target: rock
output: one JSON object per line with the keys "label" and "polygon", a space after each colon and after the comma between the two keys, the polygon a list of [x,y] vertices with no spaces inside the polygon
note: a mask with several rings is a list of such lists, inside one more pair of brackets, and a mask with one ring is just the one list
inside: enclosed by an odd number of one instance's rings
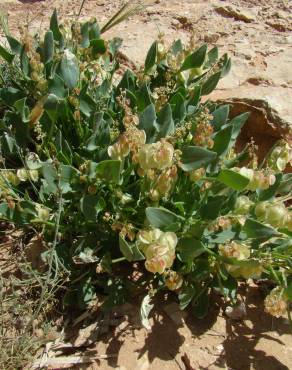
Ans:
{"label": "rock", "polygon": [[186,312],[182,311],[179,306],[178,304],[173,302],[173,303],[170,304],[165,306],[164,309],[164,310],[169,317],[176,325],[181,326],[185,323],[185,319],[187,315]]}
{"label": "rock", "polygon": [[208,43],[216,43],[218,40],[220,36],[218,33],[212,33],[214,34],[207,33],[209,34],[205,34],[204,37],[204,41]]}
{"label": "rock", "polygon": [[235,320],[241,320],[247,315],[246,308],[244,302],[240,302],[234,306],[227,306],[225,310],[225,313],[230,319]]}
{"label": "rock", "polygon": [[242,149],[246,142],[253,137],[259,148],[258,156],[261,161],[275,142],[284,136],[291,136],[292,120],[292,88],[276,87],[269,86],[269,87],[249,85],[251,86],[244,86],[232,89],[214,91],[210,97],[220,103],[224,103],[231,104],[231,117],[235,116],[244,112],[250,112],[251,114],[240,135],[238,145],[238,149]]}
{"label": "rock", "polygon": [[218,357],[213,355],[209,353],[209,351],[199,348],[194,348],[183,356],[182,355],[182,360],[188,370],[202,369],[207,369],[213,364],[217,361]]}
{"label": "rock", "polygon": [[222,6],[215,8],[215,11],[219,14],[225,17],[232,18],[236,20],[241,21],[248,23],[256,21],[257,11],[253,11],[249,9],[245,9],[233,6],[234,5],[225,5],[227,6]]}

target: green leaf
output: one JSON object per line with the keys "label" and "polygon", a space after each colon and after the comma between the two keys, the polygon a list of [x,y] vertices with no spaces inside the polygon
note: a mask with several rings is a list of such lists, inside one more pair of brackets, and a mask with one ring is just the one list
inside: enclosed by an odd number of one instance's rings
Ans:
{"label": "green leaf", "polygon": [[146,57],[145,64],[144,72],[146,73],[150,70],[152,69],[152,68],[155,64],[157,56],[158,43],[156,40],[151,46],[148,52]]}
{"label": "green leaf", "polygon": [[145,258],[143,254],[137,246],[137,245],[134,244],[132,247],[133,261],[138,261],[145,260]]}
{"label": "green leaf", "polygon": [[174,133],[174,122],[172,116],[172,112],[170,104],[167,104],[166,106],[162,108],[157,117],[157,123],[156,127],[158,128],[158,133],[157,140],[158,140]]}
{"label": "green leaf", "polygon": [[100,39],[100,36],[101,34],[99,26],[95,20],[93,23],[90,23],[89,32],[89,37],[90,41],[96,39]]}
{"label": "green leaf", "polygon": [[227,54],[224,54],[222,58],[223,62],[223,66],[221,72],[221,78],[225,77],[229,72],[231,68],[232,62],[231,63],[231,58],[229,58]]}
{"label": "green leaf", "polygon": [[151,303],[152,297],[151,297],[148,295],[146,295],[143,299],[141,305],[140,312],[141,322],[144,327],[148,330],[152,329],[151,328],[148,318],[150,313],[154,306],[154,305],[155,304]]}
{"label": "green leaf", "polygon": [[97,176],[100,177],[106,181],[111,182],[118,184],[120,183],[121,165],[121,161],[117,160],[107,160],[100,162],[97,164],[96,171]]}
{"label": "green leaf", "polygon": [[183,71],[194,68],[200,68],[204,63],[206,57],[207,49],[207,44],[204,44],[192,54],[188,55],[184,61],[180,71]]}
{"label": "green leaf", "polygon": [[242,229],[242,231],[246,233],[247,238],[270,238],[270,237],[278,235],[278,231],[271,227],[269,227],[259,222],[252,219],[247,219]]}
{"label": "green leaf", "polygon": [[215,127],[216,131],[217,130],[222,126],[226,124],[229,114],[229,105],[223,105],[217,108],[211,113],[213,117],[212,123]]}
{"label": "green leaf", "polygon": [[0,57],[1,57],[7,62],[10,64],[12,63],[14,58],[14,54],[9,53],[4,47],[0,45]]}
{"label": "green leaf", "polygon": [[58,22],[57,11],[55,8],[54,11],[51,17],[50,22],[50,30],[53,32],[54,40],[58,41],[60,46],[64,45],[63,44],[63,36],[60,30]]}
{"label": "green leaf", "polygon": [[292,281],[284,290],[284,295],[289,299],[287,300],[292,301]]}
{"label": "green leaf", "polygon": [[212,162],[216,157],[216,153],[213,152],[198,146],[187,146],[189,147],[184,148],[182,152],[181,163],[182,161],[181,168],[185,171],[191,171],[205,166]]}
{"label": "green leaf", "polygon": [[218,176],[218,180],[234,190],[241,191],[249,184],[250,180],[246,177],[234,171],[227,169],[223,170],[221,170]]}
{"label": "green leaf", "polygon": [[104,119],[104,114],[102,113],[97,113],[94,117],[94,123],[93,132],[86,143],[86,149],[90,151],[94,151],[95,150],[100,146],[104,146],[109,144],[110,142],[110,126],[108,121]]}
{"label": "green leaf", "polygon": [[213,66],[217,61],[219,56],[219,52],[218,47],[215,46],[215,47],[210,50],[207,55],[207,62],[205,64],[205,68],[209,68]]}
{"label": "green leaf", "polygon": [[49,95],[50,94],[52,94],[58,98],[62,99],[68,96],[68,89],[65,88],[65,84],[62,78],[56,74],[55,74],[53,78],[48,80]]}
{"label": "green leaf", "polygon": [[201,95],[207,95],[211,93],[216,87],[221,77],[221,72],[218,72],[216,73],[210,77],[208,79],[203,85],[202,88]]}
{"label": "green leaf", "polygon": [[99,39],[94,39],[90,40],[90,45],[92,49],[92,53],[94,56],[98,54],[103,54],[105,53],[107,49],[106,47],[105,40],[101,39],[97,38]]}
{"label": "green leaf", "polygon": [[120,250],[123,255],[129,262],[133,261],[133,254],[132,249],[125,239],[120,236],[119,237],[119,246]]}
{"label": "green leaf", "polygon": [[118,37],[114,37],[113,39],[109,41],[108,45],[108,49],[110,53],[114,56],[115,56],[118,51],[119,50],[121,46],[123,41],[122,39]]}
{"label": "green leaf", "polygon": [[250,115],[250,112],[245,112],[233,118],[229,123],[233,128],[232,135],[233,142],[235,142],[235,141],[240,133],[242,128],[246,122]]}
{"label": "green leaf", "polygon": [[61,60],[60,69],[60,74],[65,83],[69,89],[72,89],[76,87],[78,83],[79,79],[79,70],[78,61],[76,57],[70,50],[66,49]]}
{"label": "green leaf", "polygon": [[181,40],[179,39],[180,40],[176,40],[173,44],[171,48],[172,53],[175,55],[176,55],[182,52],[183,50],[183,45]]}
{"label": "green leaf", "polygon": [[180,305],[180,309],[183,310],[190,304],[194,297],[196,293],[196,289],[194,286],[188,285],[190,286],[183,286],[183,288],[181,289],[179,294],[178,297]]}
{"label": "green leaf", "polygon": [[190,93],[190,98],[188,102],[189,105],[192,106],[197,107],[200,101],[201,95],[201,87],[200,85],[196,85],[192,91]]}
{"label": "green leaf", "polygon": [[288,194],[292,192],[292,173],[288,173],[283,175],[281,182],[277,190],[277,194],[278,192],[281,196],[282,195]]}
{"label": "green leaf", "polygon": [[81,25],[81,33],[82,37],[81,46],[84,48],[88,48],[90,46],[89,33],[89,22],[86,22]]}
{"label": "green leaf", "polygon": [[79,108],[80,110],[85,116],[90,117],[92,110],[93,112],[96,107],[96,104],[94,100],[90,97],[90,95],[86,93],[86,88],[85,88],[80,92],[79,99]]}
{"label": "green leaf", "polygon": [[14,103],[14,106],[19,114],[23,122],[29,122],[29,109],[26,104],[27,97],[24,98],[19,100]]}
{"label": "green leaf", "polygon": [[1,88],[0,91],[0,100],[1,100],[7,105],[14,105],[15,102],[25,97],[25,95],[24,91],[19,90],[12,87],[8,87],[6,88]]}
{"label": "green leaf", "polygon": [[178,242],[177,248],[176,248],[179,253],[180,258],[182,262],[190,262],[194,260],[197,257],[202,254],[206,251],[203,245],[199,240],[187,238],[180,238]]}
{"label": "green leaf", "polygon": [[21,69],[23,73],[27,78],[29,77],[30,69],[30,62],[24,47],[23,47],[21,52],[20,59],[20,63]]}
{"label": "green leaf", "polygon": [[54,52],[54,38],[53,33],[52,31],[48,31],[45,35],[44,40],[44,62],[45,64],[52,61],[53,60]]}
{"label": "green leaf", "polygon": [[10,48],[13,53],[13,54],[20,55],[22,50],[23,46],[20,42],[11,36],[10,35],[6,35],[7,40],[9,44]]}
{"label": "green leaf", "polygon": [[214,137],[214,145],[212,149],[212,150],[218,154],[218,156],[222,156],[226,154],[230,147],[232,142],[231,140],[232,138],[232,134],[233,128],[232,126],[228,126],[218,131]]}
{"label": "green leaf", "polygon": [[238,284],[236,279],[233,277],[229,275],[227,279],[221,279],[221,281],[219,285],[218,283],[218,287],[223,295],[232,299],[236,299],[237,291]]}
{"label": "green leaf", "polygon": [[149,87],[147,84],[143,84],[140,89],[136,94],[137,102],[137,107],[139,112],[143,111],[144,109],[152,103],[151,98],[151,92]]}
{"label": "green leaf", "polygon": [[172,212],[164,208],[147,207],[146,210],[146,216],[148,220],[153,227],[166,230],[170,229],[174,232],[173,227],[178,230],[179,226],[179,223],[184,220],[181,216],[179,216]]}
{"label": "green leaf", "polygon": [[147,141],[153,136],[155,131],[156,115],[155,107],[152,103],[143,110],[139,117],[139,129],[144,130],[146,134],[147,140]]}
{"label": "green leaf", "polygon": [[200,210],[200,214],[203,219],[212,220],[216,219],[220,213],[223,205],[226,200],[226,197],[222,196],[216,196],[212,197],[209,197],[207,203],[202,206]]}

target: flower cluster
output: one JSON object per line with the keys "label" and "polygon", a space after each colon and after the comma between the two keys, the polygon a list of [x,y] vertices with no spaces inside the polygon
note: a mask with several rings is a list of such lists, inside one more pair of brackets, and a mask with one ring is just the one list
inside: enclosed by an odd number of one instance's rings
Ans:
{"label": "flower cluster", "polygon": [[158,229],[155,229],[147,231],[143,230],[138,233],[137,239],[139,247],[144,254],[146,259],[145,266],[147,270],[153,273],[157,273],[161,274],[165,272],[166,269],[171,267],[175,258],[175,250],[178,240],[176,234],[172,232],[163,232]]}
{"label": "flower cluster", "polygon": [[256,205],[255,209],[255,213],[258,218],[262,221],[266,222],[276,228],[282,228],[286,227],[290,230],[292,230],[291,224],[292,214],[288,210],[283,203],[279,202],[270,202],[264,201],[266,202],[260,202]]}

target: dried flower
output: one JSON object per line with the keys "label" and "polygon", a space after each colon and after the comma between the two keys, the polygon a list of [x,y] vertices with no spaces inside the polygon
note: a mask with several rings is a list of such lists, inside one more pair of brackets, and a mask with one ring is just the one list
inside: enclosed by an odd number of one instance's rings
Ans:
{"label": "dried flower", "polygon": [[285,314],[287,310],[287,302],[284,296],[283,295],[283,290],[279,287],[275,287],[265,299],[264,303],[265,307],[265,311],[271,315],[277,317],[279,317]]}
{"label": "dried flower", "polygon": [[165,284],[168,288],[168,289],[173,291],[178,289],[181,288],[182,284],[183,284],[183,280],[182,276],[175,271],[174,271],[171,270],[166,272],[165,283]]}

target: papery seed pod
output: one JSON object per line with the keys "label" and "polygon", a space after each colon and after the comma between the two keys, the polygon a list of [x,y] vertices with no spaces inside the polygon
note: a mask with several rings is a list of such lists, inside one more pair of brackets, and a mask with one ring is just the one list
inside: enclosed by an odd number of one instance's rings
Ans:
{"label": "papery seed pod", "polygon": [[28,171],[30,179],[35,182],[38,181],[39,177],[39,175],[38,170],[30,170]]}
{"label": "papery seed pod", "polygon": [[157,202],[160,198],[161,197],[160,192],[156,189],[151,189],[149,193],[149,197],[152,201]]}
{"label": "papery seed pod", "polygon": [[284,227],[287,221],[288,215],[288,213],[286,207],[281,203],[278,203],[274,204],[269,204],[266,210],[265,220],[271,225],[277,228]]}
{"label": "papery seed pod", "polygon": [[253,203],[248,197],[243,195],[244,196],[239,196],[236,200],[234,209],[234,213],[240,215],[240,214],[244,215],[248,213]]}
{"label": "papery seed pod", "polygon": [[50,216],[50,214],[48,208],[44,207],[41,205],[37,204],[36,207],[36,208],[38,215],[38,219],[42,221],[46,221],[49,220]]}
{"label": "papery seed pod", "polygon": [[287,311],[287,302],[284,296],[283,295],[283,290],[279,287],[275,287],[265,299],[264,303],[266,312],[273,316],[278,317],[285,315]]}
{"label": "papery seed pod", "polygon": [[255,213],[258,219],[263,220],[265,220],[267,210],[269,203],[267,202],[260,202],[256,205],[255,209]]}
{"label": "papery seed pod", "polygon": [[224,245],[220,245],[219,248],[219,253],[224,256],[226,257],[230,257],[235,258],[238,260],[244,260],[249,258],[250,256],[250,249],[247,245],[237,243],[233,241],[232,242]]}
{"label": "papery seed pod", "polygon": [[18,169],[16,174],[19,180],[23,182],[27,181],[28,179],[28,174],[27,170],[23,168],[24,169]]}
{"label": "papery seed pod", "polygon": [[14,186],[15,186],[19,185],[20,181],[16,174],[15,173],[11,171],[7,171],[6,173],[4,172],[3,174],[5,179],[9,182]]}

